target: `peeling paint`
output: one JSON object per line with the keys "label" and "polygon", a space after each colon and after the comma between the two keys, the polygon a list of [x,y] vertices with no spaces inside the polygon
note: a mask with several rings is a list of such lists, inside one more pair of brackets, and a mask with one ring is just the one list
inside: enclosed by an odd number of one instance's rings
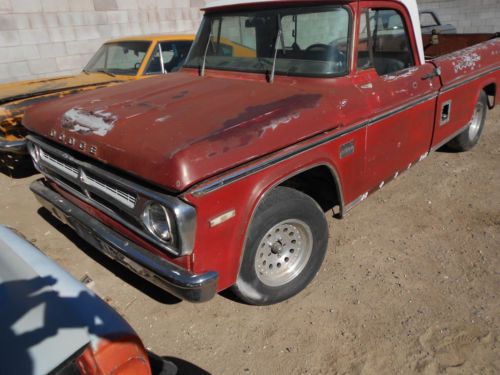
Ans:
{"label": "peeling paint", "polygon": [[389,75],[382,76],[381,79],[385,81],[395,81],[400,79],[407,78],[413,75],[413,74],[419,69],[415,67],[407,69],[404,73],[399,74]]}
{"label": "peeling paint", "polygon": [[263,127],[263,134],[269,129],[273,130],[273,131],[277,128],[282,124],[287,124],[294,120],[294,119],[298,119],[300,117],[300,113],[296,112],[286,116],[271,120],[270,124],[266,126]]}
{"label": "peeling paint", "polygon": [[88,112],[80,108],[72,108],[64,113],[61,123],[63,128],[68,130],[71,132],[76,132],[80,134],[88,134],[90,133],[101,136],[105,136],[114,126],[114,124],[117,119],[112,113],[101,110]]}
{"label": "peeling paint", "polygon": [[166,121],[172,117],[170,115],[166,115],[161,117],[160,117],[155,120],[155,122],[157,122],[161,123]]}
{"label": "peeling paint", "polygon": [[468,54],[461,56],[454,61],[452,63],[454,70],[455,73],[458,73],[468,69],[473,69],[476,67],[476,63],[480,61],[481,61],[481,56],[476,53],[470,53],[472,54]]}

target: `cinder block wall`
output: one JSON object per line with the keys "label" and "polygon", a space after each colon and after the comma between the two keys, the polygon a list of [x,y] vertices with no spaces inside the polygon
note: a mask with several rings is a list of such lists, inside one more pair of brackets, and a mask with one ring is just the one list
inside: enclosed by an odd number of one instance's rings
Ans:
{"label": "cinder block wall", "polygon": [[117,37],[165,32],[196,32],[202,15],[199,9],[205,4],[205,0],[0,0],[0,82],[4,82],[75,73],[82,69],[93,54],[104,41]]}
{"label": "cinder block wall", "polygon": [[500,32],[500,0],[418,0],[419,7],[422,9],[428,9],[435,10],[440,17],[443,23],[450,23],[456,26],[459,33],[470,33],[483,32],[487,33]]}

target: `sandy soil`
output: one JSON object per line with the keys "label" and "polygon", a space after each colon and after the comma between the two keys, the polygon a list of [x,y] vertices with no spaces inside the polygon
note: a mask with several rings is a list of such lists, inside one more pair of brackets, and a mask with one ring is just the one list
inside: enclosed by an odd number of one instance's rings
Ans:
{"label": "sandy soil", "polygon": [[123,315],[139,333],[147,346],[160,355],[173,357],[181,367],[194,364],[186,373],[245,374],[494,374],[500,373],[500,163],[500,108],[489,115],[486,129],[480,145],[468,153],[458,154],[437,152],[363,203],[343,221],[330,219],[330,250],[323,267],[313,283],[298,296],[284,303],[269,307],[252,307],[237,303],[222,295],[205,304],[196,305],[176,300],[106,259],[74,236],[71,232],[40,210],[27,185],[38,176],[16,179],[0,174],[0,222],[16,227],[47,254],[78,278],[87,274],[94,280],[95,290]]}

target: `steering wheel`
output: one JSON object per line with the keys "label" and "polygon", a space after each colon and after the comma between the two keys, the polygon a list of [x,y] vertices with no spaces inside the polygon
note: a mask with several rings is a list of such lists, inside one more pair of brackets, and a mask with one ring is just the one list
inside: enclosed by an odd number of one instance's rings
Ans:
{"label": "steering wheel", "polygon": [[338,49],[335,45],[331,44],[316,43],[311,45],[306,48],[305,53],[320,53],[324,54],[325,58],[326,58],[335,62],[339,70],[343,69],[345,62],[345,54]]}

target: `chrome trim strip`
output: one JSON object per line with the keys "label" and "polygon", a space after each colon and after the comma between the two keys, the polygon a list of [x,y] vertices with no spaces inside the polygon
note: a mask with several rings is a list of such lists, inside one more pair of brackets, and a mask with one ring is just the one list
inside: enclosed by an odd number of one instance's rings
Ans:
{"label": "chrome trim strip", "polygon": [[22,155],[27,154],[27,142],[26,140],[14,141],[7,141],[2,137],[0,137],[0,152],[17,154]]}
{"label": "chrome trim strip", "polygon": [[329,142],[352,133],[367,126],[371,126],[385,119],[400,113],[416,105],[421,104],[438,97],[438,93],[433,93],[424,96],[412,102],[405,104],[385,113],[379,115],[370,120],[354,124],[349,128],[303,146],[296,150],[269,159],[256,164],[231,173],[206,185],[193,190],[192,194],[196,196],[202,196],[241,179],[245,177],[258,172],[271,166],[281,162],[289,158],[310,150]]}
{"label": "chrome trim strip", "polygon": [[445,93],[459,87],[464,85],[470,83],[470,82],[483,77],[500,70],[500,67],[495,67],[497,68],[493,68],[481,73],[479,73],[460,82],[455,83],[448,86],[444,86],[441,90],[441,93]]}
{"label": "chrome trim strip", "polygon": [[[68,174],[63,177],[80,188],[82,192],[69,185],[57,176],[58,169],[51,168],[49,164],[42,160],[38,161],[34,160],[34,164],[43,175],[52,180],[69,192],[88,204],[103,212],[135,233],[162,249],[174,255],[189,255],[193,252],[196,227],[196,212],[194,208],[178,198],[159,193],[143,187],[131,181],[125,179],[111,172],[105,171],[94,165],[80,160],[49,144],[37,136],[29,135],[28,140],[45,151],[68,163],[75,165],[79,171],[77,178]],[[176,218],[176,223],[179,240],[179,249],[161,242],[145,230],[140,219],[142,211],[151,199],[164,205],[172,211]],[[103,180],[132,193],[136,193],[138,200],[134,208],[130,208],[100,189],[86,183],[85,178],[88,173],[97,176]],[[122,210],[137,220],[136,225],[127,220],[120,214],[91,198],[90,193],[96,194],[103,199],[115,203]]]}
{"label": "chrome trim strip", "polygon": [[210,300],[216,294],[218,276],[216,272],[210,271],[200,274],[194,274],[162,258],[135,244],[102,223],[46,186],[40,179],[31,183],[30,188],[39,202],[55,216],[74,229],[78,235],[93,246],[99,251],[126,267],[143,278],[178,297],[193,302],[202,302]]}

